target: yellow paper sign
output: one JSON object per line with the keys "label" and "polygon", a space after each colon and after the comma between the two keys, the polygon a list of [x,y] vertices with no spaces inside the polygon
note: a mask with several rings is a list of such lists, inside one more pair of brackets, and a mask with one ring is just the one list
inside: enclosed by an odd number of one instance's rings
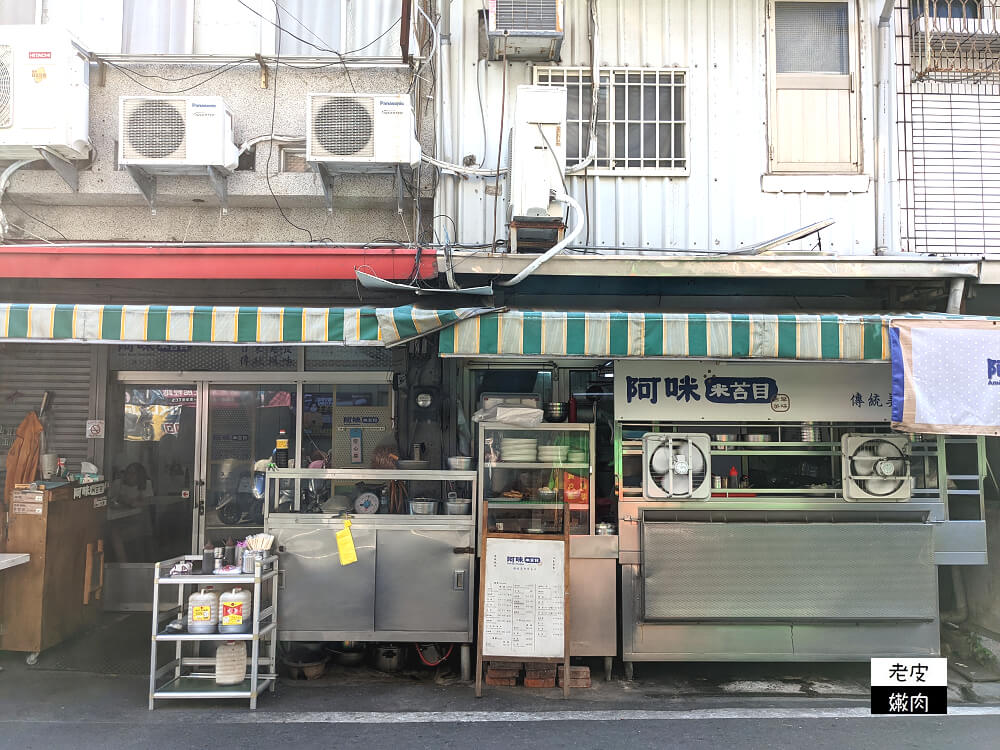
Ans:
{"label": "yellow paper sign", "polygon": [[357,561],[357,556],[353,538],[350,530],[351,522],[347,519],[344,524],[344,528],[340,531],[336,532],[336,541],[341,565],[348,565]]}

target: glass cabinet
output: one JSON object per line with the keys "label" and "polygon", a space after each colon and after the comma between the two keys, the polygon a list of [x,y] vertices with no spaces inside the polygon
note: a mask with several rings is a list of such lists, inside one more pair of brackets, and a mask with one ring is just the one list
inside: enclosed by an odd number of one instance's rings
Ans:
{"label": "glass cabinet", "polygon": [[593,478],[594,424],[544,423],[530,429],[497,423],[481,423],[479,427],[479,497],[489,501],[486,523],[490,531],[518,533],[561,533],[561,515],[564,505],[569,514],[570,532],[574,535],[590,535],[594,533],[594,485]]}

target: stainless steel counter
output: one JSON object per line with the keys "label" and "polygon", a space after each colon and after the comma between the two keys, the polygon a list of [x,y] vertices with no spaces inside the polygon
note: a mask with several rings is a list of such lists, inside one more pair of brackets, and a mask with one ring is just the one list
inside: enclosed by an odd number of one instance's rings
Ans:
{"label": "stainless steel counter", "polygon": [[[335,514],[280,513],[269,510],[264,521],[267,532],[274,535],[281,568],[279,595],[282,616],[279,627],[279,638],[296,641],[445,642],[462,644],[463,673],[469,660],[468,647],[474,632],[474,591],[476,518],[474,509],[470,515]],[[469,497],[475,497],[476,472],[351,470],[286,470],[268,471],[269,491],[274,479],[300,481],[317,479],[374,483],[393,481],[468,482],[472,485]],[[358,562],[341,566],[335,537],[349,517]]]}

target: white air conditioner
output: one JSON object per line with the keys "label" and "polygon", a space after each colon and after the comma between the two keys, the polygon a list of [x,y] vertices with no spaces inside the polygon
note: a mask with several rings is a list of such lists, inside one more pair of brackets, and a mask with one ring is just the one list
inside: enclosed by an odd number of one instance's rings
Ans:
{"label": "white air conditioner", "polygon": [[50,25],[0,25],[0,159],[15,159],[39,157],[39,148],[44,147],[65,159],[74,160],[90,157],[89,126],[89,71],[86,56],[82,49],[65,30]]}
{"label": "white air conditioner", "polygon": [[231,172],[237,167],[238,150],[233,140],[233,116],[220,96],[127,96],[120,98],[119,119],[119,164],[128,167],[138,167],[151,175],[204,174],[207,167]]}
{"label": "white air conditioner", "polygon": [[696,499],[709,499],[711,495],[711,467],[710,436],[705,434],[659,433],[647,433],[642,438],[644,471],[643,492],[645,498]]}
{"label": "white air conditioner", "polygon": [[909,500],[911,493],[911,479],[909,469],[909,441],[903,436],[880,434],[847,434],[842,437],[842,474],[844,499],[853,502],[901,502]]}
{"label": "white air conditioner", "polygon": [[558,60],[564,35],[563,18],[563,0],[489,0],[487,33],[490,59],[550,61]]}
{"label": "white air conditioner", "polygon": [[313,94],[307,94],[307,130],[306,157],[309,162],[322,164],[325,168],[355,171],[380,171],[388,167],[406,165],[414,167],[419,163],[421,155],[420,145],[415,136],[414,116],[410,98],[405,95],[379,94]]}
{"label": "white air conditioner", "polygon": [[563,192],[563,180],[566,158],[566,127],[567,93],[564,87],[533,86],[523,85],[517,87],[511,149],[509,219],[527,218],[536,219],[545,217],[562,218],[563,205],[551,200],[551,191]]}

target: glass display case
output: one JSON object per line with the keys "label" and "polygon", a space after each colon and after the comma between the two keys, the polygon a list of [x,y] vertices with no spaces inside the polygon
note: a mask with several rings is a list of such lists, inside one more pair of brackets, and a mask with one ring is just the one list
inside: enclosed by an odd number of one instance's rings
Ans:
{"label": "glass display case", "polygon": [[594,424],[544,423],[528,428],[496,423],[479,424],[479,480],[480,500],[489,500],[486,523],[490,531],[518,533],[562,533],[562,506],[568,506],[571,535],[592,535],[594,531],[594,485],[593,478]]}

